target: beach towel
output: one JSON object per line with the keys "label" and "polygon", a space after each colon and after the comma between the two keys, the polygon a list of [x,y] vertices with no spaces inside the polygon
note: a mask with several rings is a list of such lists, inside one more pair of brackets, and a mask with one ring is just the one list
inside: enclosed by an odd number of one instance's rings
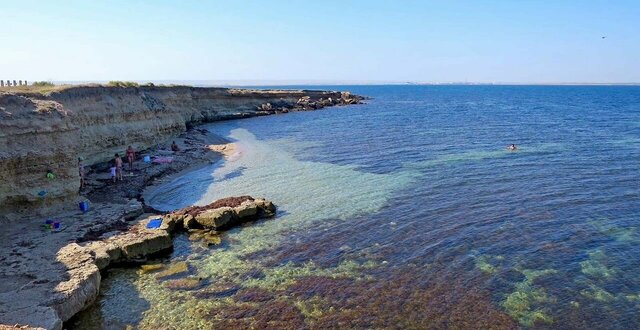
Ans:
{"label": "beach towel", "polygon": [[160,227],[162,223],[162,219],[160,218],[156,218],[158,219],[153,219],[149,221],[146,227],[148,229],[155,229],[160,228]]}
{"label": "beach towel", "polygon": [[157,163],[159,164],[166,163],[170,163],[173,161],[173,157],[164,157],[158,156],[153,159],[153,163]]}

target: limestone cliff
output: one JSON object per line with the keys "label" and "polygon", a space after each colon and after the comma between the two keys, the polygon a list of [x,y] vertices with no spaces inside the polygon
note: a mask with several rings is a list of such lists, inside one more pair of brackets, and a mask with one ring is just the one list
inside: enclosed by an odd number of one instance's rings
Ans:
{"label": "limestone cliff", "polygon": [[[260,115],[297,110],[309,110],[333,105],[359,103],[360,98],[347,93],[299,90],[252,90],[217,88],[200,88],[184,86],[156,87],[110,87],[95,85],[91,86],[74,86],[58,89],[47,94],[35,93],[0,93],[0,183],[0,210],[18,209],[38,204],[44,199],[48,201],[68,198],[76,195],[79,187],[77,157],[82,156],[88,165],[109,160],[115,152],[123,153],[127,145],[132,145],[140,151],[183,132],[188,126],[203,122]],[[52,171],[56,178],[47,178],[47,170]]]}

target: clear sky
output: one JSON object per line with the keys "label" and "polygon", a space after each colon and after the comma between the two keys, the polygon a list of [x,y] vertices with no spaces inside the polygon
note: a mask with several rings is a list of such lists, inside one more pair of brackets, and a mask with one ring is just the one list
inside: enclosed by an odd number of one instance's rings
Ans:
{"label": "clear sky", "polygon": [[195,1],[70,1],[0,0],[0,79],[56,80],[60,81],[79,80],[279,80],[347,82],[510,82],[533,83],[576,82],[640,82],[640,1],[569,1],[530,1],[524,0],[478,1],[375,1],[371,0],[299,1]]}

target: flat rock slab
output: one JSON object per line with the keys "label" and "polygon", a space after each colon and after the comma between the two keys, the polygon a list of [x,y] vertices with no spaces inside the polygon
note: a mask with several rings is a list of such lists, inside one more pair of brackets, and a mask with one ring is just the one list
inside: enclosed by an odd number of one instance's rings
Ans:
{"label": "flat rock slab", "polygon": [[[263,217],[269,217],[275,214],[276,208],[270,201],[244,196],[220,200],[206,206],[186,208],[166,215],[144,214],[133,220],[126,231],[108,230],[114,226],[104,223],[100,226],[82,223],[81,219],[68,222],[73,226],[86,226],[84,231],[76,229],[70,232],[68,237],[77,241],[79,233],[86,233],[80,236],[98,239],[78,243],[61,240],[46,240],[52,233],[40,233],[32,237],[34,244],[27,244],[14,250],[9,259],[4,256],[2,261],[8,266],[0,271],[0,326],[28,325],[35,328],[61,329],[64,322],[94,302],[99,293],[101,278],[100,271],[114,264],[144,261],[145,257],[172,249],[172,232],[178,229],[188,229],[190,225],[207,228],[199,232],[200,239],[219,240],[216,232],[210,230],[224,228]],[[201,285],[200,279],[192,278],[175,279],[175,276],[187,276],[190,270],[187,262],[179,262],[168,266],[148,265],[144,271],[157,272],[156,277],[166,280],[165,287],[178,290],[188,290]],[[100,212],[113,216],[112,211],[124,218],[141,212],[141,204],[130,203],[118,208],[108,206],[94,211],[94,216]],[[147,229],[148,222],[159,218],[163,219],[160,228]],[[62,234],[59,238],[67,237]]]}

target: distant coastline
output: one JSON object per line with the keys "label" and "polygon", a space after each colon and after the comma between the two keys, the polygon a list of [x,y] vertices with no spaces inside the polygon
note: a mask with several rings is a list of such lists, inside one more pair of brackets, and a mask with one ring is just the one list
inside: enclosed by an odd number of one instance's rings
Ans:
{"label": "distant coastline", "polygon": [[[267,88],[276,86],[280,87],[319,86],[369,85],[413,85],[436,86],[440,85],[483,86],[489,86],[493,85],[500,86],[640,86],[640,81],[636,82],[507,82],[484,82],[462,81],[394,81],[340,80],[132,80],[141,84],[148,83],[170,85],[186,85],[198,87],[265,87]],[[96,81],[63,81],[52,80],[53,83],[62,85],[63,84],[75,85],[82,84],[104,84],[108,81],[94,80]]]}

